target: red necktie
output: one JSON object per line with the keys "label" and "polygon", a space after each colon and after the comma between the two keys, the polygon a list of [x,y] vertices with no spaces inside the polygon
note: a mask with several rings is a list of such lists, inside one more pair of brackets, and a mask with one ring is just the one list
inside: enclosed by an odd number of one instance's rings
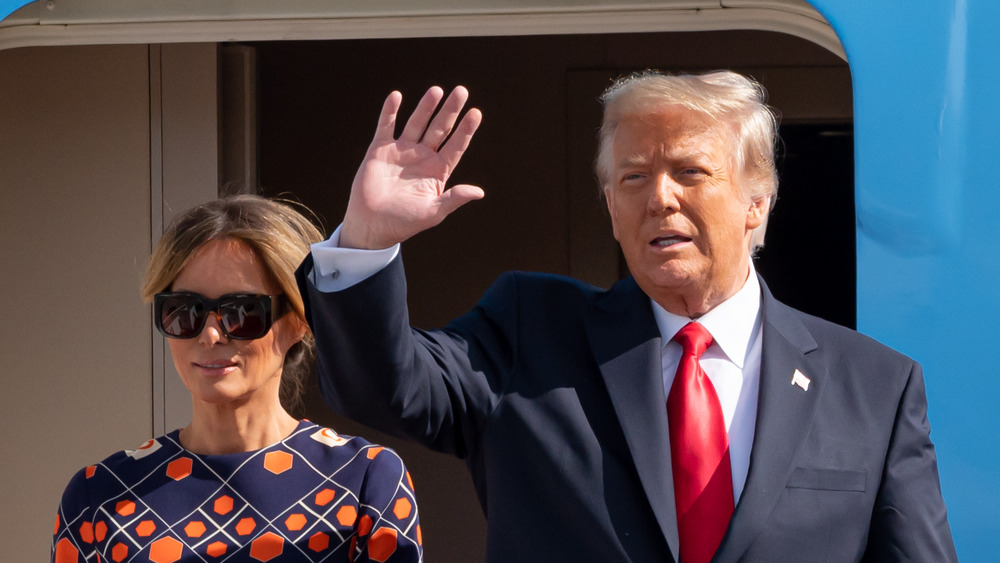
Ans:
{"label": "red necktie", "polygon": [[722,540],[734,509],[733,488],[727,436],[720,404],[713,385],[699,364],[699,359],[713,341],[711,334],[700,324],[692,322],[683,327],[673,338],[684,348],[667,400],[667,405],[675,500],[680,540],[680,563],[706,563],[710,561]]}

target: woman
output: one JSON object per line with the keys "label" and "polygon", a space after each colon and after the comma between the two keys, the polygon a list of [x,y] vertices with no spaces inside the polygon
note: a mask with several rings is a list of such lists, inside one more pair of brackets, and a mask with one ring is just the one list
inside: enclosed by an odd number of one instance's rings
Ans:
{"label": "woman", "polygon": [[422,561],[421,535],[412,483],[403,463],[393,451],[291,417],[288,410],[299,392],[313,344],[294,277],[295,268],[322,234],[303,216],[285,204],[254,196],[236,196],[206,203],[185,213],[166,231],[154,250],[143,290],[144,300],[153,302],[154,324],[167,339],[176,369],[192,397],[193,417],[189,425],[78,471],[65,490],[57,515],[52,553],[52,561],[156,561]]}

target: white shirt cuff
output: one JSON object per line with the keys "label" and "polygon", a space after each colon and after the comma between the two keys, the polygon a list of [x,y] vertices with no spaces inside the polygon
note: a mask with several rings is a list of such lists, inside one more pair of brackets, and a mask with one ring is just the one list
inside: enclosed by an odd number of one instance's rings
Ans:
{"label": "white shirt cuff", "polygon": [[311,281],[319,291],[326,293],[341,291],[361,282],[379,272],[391,262],[399,254],[400,244],[380,250],[365,250],[338,247],[342,224],[331,235],[328,239],[311,245],[314,269],[310,274]]}

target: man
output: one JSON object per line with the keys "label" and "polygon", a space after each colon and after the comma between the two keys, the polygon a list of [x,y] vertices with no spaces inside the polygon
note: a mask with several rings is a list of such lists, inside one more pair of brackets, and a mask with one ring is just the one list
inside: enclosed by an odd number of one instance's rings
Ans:
{"label": "man", "polygon": [[444,186],[482,118],[476,109],[457,121],[468,94],[458,87],[433,115],[444,92],[434,87],[421,100],[398,140],[392,138],[400,94],[387,98],[374,140],[357,175],[342,227],[326,243],[317,245],[298,273],[319,347],[320,382],[331,406],[368,425],[408,437],[466,459],[488,522],[488,561],[954,561],[956,557],[940,492],[920,367],[915,362],[859,334],[794,310],[776,301],[754,271],[750,253],[761,244],[777,185],[773,158],[777,127],[758,84],[733,72],[698,76],[637,75],[618,82],[606,93],[598,167],[614,229],[632,275],[605,292],[564,277],[523,273],[502,275],[472,311],[437,332],[409,328],[399,244],[484,193],[475,186]]}

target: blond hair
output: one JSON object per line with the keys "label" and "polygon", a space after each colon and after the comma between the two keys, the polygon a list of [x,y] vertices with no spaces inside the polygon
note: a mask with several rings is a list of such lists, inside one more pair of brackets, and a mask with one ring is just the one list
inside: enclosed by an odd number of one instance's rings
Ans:
{"label": "blond hair", "polygon": [[[731,71],[718,71],[700,75],[685,74],[671,75],[653,71],[645,71],[621,78],[605,91],[601,98],[604,105],[604,116],[599,135],[599,146],[595,169],[602,189],[611,189],[614,164],[612,151],[614,135],[620,121],[628,116],[654,112],[666,105],[679,105],[704,115],[717,122],[730,125],[735,134],[732,140],[732,164],[741,182],[744,194],[754,200],[769,197],[771,209],[776,202],[778,182],[775,160],[778,118],[775,110],[766,105],[766,92],[762,85],[752,79]],[[766,214],[762,224],[755,229],[750,241],[751,251],[763,246],[767,220]]]}
{"label": "blond hair", "polygon": [[[142,289],[143,301],[151,302],[155,294],[169,289],[181,271],[203,245],[212,240],[231,239],[245,243],[257,254],[268,274],[281,289],[296,316],[307,326],[303,301],[295,277],[295,271],[310,249],[310,245],[324,238],[318,227],[292,206],[297,205],[310,215],[315,216],[303,206],[253,195],[237,195],[210,201],[193,208],[176,218],[163,234],[153,251]],[[283,405],[290,411],[299,407],[305,378],[316,346],[312,334],[307,330],[303,339],[290,348],[284,359],[280,396]]]}

